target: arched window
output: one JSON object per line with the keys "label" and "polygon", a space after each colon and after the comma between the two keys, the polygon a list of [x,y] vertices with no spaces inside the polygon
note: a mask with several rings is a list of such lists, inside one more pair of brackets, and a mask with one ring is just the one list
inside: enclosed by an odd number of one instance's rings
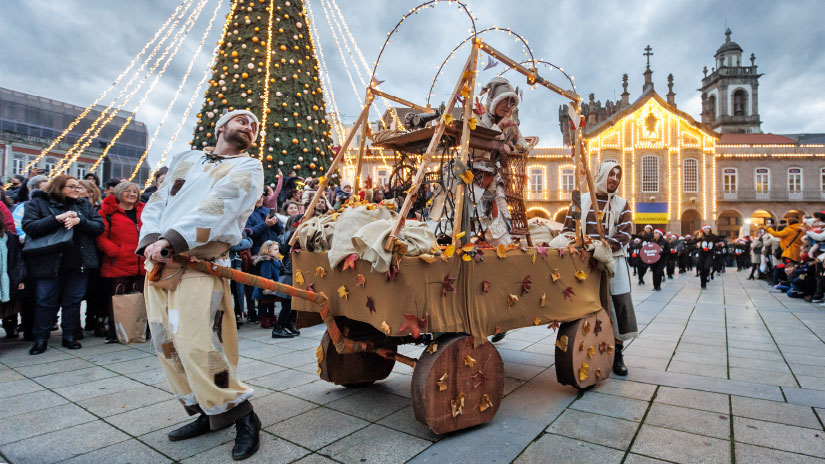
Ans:
{"label": "arched window", "polygon": [[657,156],[649,155],[642,157],[642,193],[657,193],[659,190],[659,160]]}
{"label": "arched window", "polygon": [[712,95],[708,98],[707,102],[708,106],[708,110],[713,118],[716,118],[718,114],[716,108],[716,95]]}
{"label": "arched window", "polygon": [[683,160],[683,189],[684,193],[698,193],[698,160],[693,158],[687,158]]}
{"label": "arched window", "polygon": [[733,116],[743,116],[747,115],[747,104],[748,96],[745,90],[740,88],[736,90],[733,94]]}

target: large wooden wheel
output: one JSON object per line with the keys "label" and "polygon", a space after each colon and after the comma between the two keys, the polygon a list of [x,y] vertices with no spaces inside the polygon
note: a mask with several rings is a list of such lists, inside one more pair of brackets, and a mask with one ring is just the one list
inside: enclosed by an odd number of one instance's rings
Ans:
{"label": "large wooden wheel", "polygon": [[[339,354],[333,344],[328,332],[325,332],[317,350],[318,372],[321,378],[334,384],[352,388],[368,386],[378,380],[382,380],[390,375],[396,360],[385,358],[374,352],[361,352],[350,354]],[[397,345],[368,324],[343,318],[337,318],[337,322],[342,331],[354,339],[365,339],[382,340],[379,342],[380,347],[396,351]]]}
{"label": "large wooden wheel", "polygon": [[492,343],[486,343],[474,348],[472,337],[461,334],[444,334],[431,343],[418,360],[413,373],[411,388],[412,404],[416,419],[427,426],[436,434],[442,434],[488,422],[495,416],[503,397],[504,377],[503,361]]}
{"label": "large wooden wheel", "polygon": [[612,324],[609,316],[605,310],[601,310],[591,315],[571,322],[562,323],[558,331],[555,353],[555,362],[558,381],[562,384],[569,385],[582,389],[587,388],[610,377],[614,355],[614,336]]}

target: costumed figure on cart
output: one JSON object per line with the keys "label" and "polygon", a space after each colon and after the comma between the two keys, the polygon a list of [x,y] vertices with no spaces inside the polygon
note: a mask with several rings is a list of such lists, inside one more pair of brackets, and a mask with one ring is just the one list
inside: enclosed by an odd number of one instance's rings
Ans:
{"label": "costumed figure on cart", "polygon": [[[615,193],[621,181],[622,169],[620,165],[612,161],[606,161],[601,164],[599,172],[595,180],[596,196],[606,240],[612,252],[615,264],[615,274],[609,281],[610,296],[609,311],[613,326],[616,349],[613,366],[613,372],[622,376],[627,375],[628,370],[623,361],[622,349],[624,342],[638,336],[638,331],[634,307],[631,297],[630,271],[627,260],[627,248],[630,241],[633,227],[632,214],[627,200]],[[581,216],[582,232],[591,240],[599,240],[596,215],[589,195],[581,195]],[[563,232],[575,232],[575,218],[569,212],[565,219]],[[574,204],[567,211],[575,211]]]}
{"label": "costumed figure on cart", "polygon": [[520,101],[518,89],[514,89],[507,79],[500,77],[495,77],[482,88],[481,95],[487,95],[485,109],[478,124],[483,127],[502,132],[487,150],[476,150],[473,154],[472,165],[477,174],[474,179],[473,186],[475,197],[477,201],[477,214],[485,230],[485,241],[493,246],[512,243],[509,224],[511,218],[506,199],[505,183],[501,173],[506,156],[520,152],[529,151],[538,139],[528,143],[520,132],[517,111]]}
{"label": "costumed figure on cart", "polygon": [[172,160],[165,183],[150,198],[142,212],[143,223],[137,253],[145,256],[149,282],[145,295],[148,319],[156,352],[175,396],[190,415],[200,414],[195,421],[168,433],[169,441],[185,440],[235,424],[237,433],[231,455],[235,460],[248,458],[258,449],[260,422],[249,401],[254,390],[239,380],[236,374],[238,359],[237,332],[229,280],[186,268],[171,259],[176,254],[225,266],[229,266],[228,249],[241,240],[244,226],[263,190],[263,171],[261,162],[245,152],[257,138],[259,123],[254,114],[242,109],[224,114],[216,123],[217,143],[213,151],[190,150],[179,154]]}

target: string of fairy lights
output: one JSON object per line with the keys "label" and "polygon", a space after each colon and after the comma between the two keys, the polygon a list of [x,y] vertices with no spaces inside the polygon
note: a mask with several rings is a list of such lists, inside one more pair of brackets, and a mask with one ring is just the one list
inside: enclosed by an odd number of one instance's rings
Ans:
{"label": "string of fairy lights", "polygon": [[167,107],[161,120],[155,130],[152,137],[128,179],[131,181],[138,173],[142,165],[146,159],[150,150],[154,144],[158,136],[161,129],[164,125],[182,90],[186,84],[195,62],[199,57],[219,11],[223,5],[223,0],[218,0],[212,15],[203,34],[199,44],[189,63],[182,79]]}
{"label": "string of fairy lights", "polygon": [[340,112],[335,99],[334,91],[328,72],[321,42],[314,39],[318,36],[315,19],[309,2],[305,0],[304,5],[305,12],[310,28],[310,40],[315,48],[317,57],[321,68],[319,73],[324,94],[328,97],[327,101],[327,105],[332,107],[332,111],[328,113],[330,119],[330,124],[335,134],[338,141],[342,140],[345,135],[345,130],[342,122],[340,118]]}
{"label": "string of fairy lights", "polygon": [[[186,37],[199,17],[208,0],[200,0],[195,11],[190,15],[175,35],[169,45],[151,68],[141,80],[137,87],[126,97],[124,104],[137,94],[160,64],[161,68],[155,75],[149,87],[139,101],[134,110],[112,138],[102,153],[89,169],[92,173],[103,161],[111,149],[132,121],[136,113],[143,105],[151,94],[162,76],[180,49]],[[93,140],[98,137],[103,128],[111,122],[118,113],[113,110],[96,130],[68,161],[58,168],[53,169],[50,178],[63,173],[74,163]]]}
{"label": "string of fairy lights", "polygon": [[[268,11],[267,32],[265,70],[262,111],[261,118],[261,131],[260,136],[263,141],[267,133],[267,123],[268,115],[271,111],[269,107],[271,66],[272,56],[272,47],[271,49],[272,39],[273,22],[275,7],[274,0],[270,0]],[[265,148],[263,143],[260,144],[258,159],[263,160]]]}
{"label": "string of fairy lights", "polygon": [[[52,172],[65,166],[69,166],[76,161],[79,156],[92,142],[102,130],[105,125],[113,119],[119,109],[126,105],[140,89],[145,81],[161,61],[162,57],[158,58],[135,89],[131,93],[126,94],[140,75],[145,67],[149,64],[169,37],[177,28],[179,23],[183,16],[189,13],[188,8],[175,20],[138,69],[120,91],[118,95],[98,116],[58,163]],[[185,29],[186,22],[180,29]],[[163,53],[167,53],[168,47]],[[104,120],[105,124],[101,125]]]}
{"label": "string of fairy lights", "polygon": [[[31,161],[24,167],[23,172],[27,172],[56,147],[89,113],[94,108],[108,95],[132,69],[150,46],[157,41],[159,36],[165,31],[171,30],[177,22],[181,19],[192,3],[192,0],[183,0],[176,8],[163,24],[159,28],[154,35],[135,56],[129,64],[113,82],[61,132],[58,136]],[[3,189],[8,189],[12,183],[7,183]],[[169,28],[174,19],[175,23]],[[140,69],[143,69],[144,63]]]}
{"label": "string of fairy lights", "polygon": [[[204,69],[202,77],[193,93],[175,130],[163,151],[160,158],[146,180],[144,187],[147,188],[151,185],[155,174],[163,165],[172,147],[189,116],[196,101],[199,97],[204,86],[207,82],[211,74],[212,68],[211,64]],[[212,65],[217,62],[218,52],[223,45],[231,22],[238,5],[238,0],[231,0],[230,11],[226,18],[220,37],[212,53]]]}

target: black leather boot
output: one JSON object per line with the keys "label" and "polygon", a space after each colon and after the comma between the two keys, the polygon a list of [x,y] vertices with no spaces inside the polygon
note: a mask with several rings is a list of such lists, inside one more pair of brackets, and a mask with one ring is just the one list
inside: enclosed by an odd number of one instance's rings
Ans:
{"label": "black leather boot", "polygon": [[253,455],[258,450],[260,442],[259,437],[261,423],[257,415],[253,411],[235,422],[236,430],[236,434],[235,443],[232,450],[232,456],[233,460],[243,460]]}
{"label": "black leather boot", "polygon": [[37,355],[41,354],[45,352],[47,348],[47,344],[46,340],[41,342],[35,342],[34,346],[29,350],[30,355]]}
{"label": "black leather boot", "polygon": [[296,321],[291,321],[283,327],[290,333],[296,336],[300,336],[300,331],[297,327],[297,325]]}
{"label": "black leather boot", "polygon": [[210,422],[208,416],[205,414],[201,414],[196,420],[179,428],[172,431],[168,434],[168,439],[171,441],[179,441],[194,438],[210,432]]}
{"label": "black leather boot", "polygon": [[293,338],[295,335],[289,332],[283,327],[279,324],[276,323],[273,329],[271,334],[272,338]]}
{"label": "black leather boot", "polygon": [[64,338],[62,341],[62,346],[68,349],[73,350],[82,348],[81,344],[77,341],[73,339],[68,339]]}
{"label": "black leather boot", "polygon": [[613,372],[617,375],[621,376],[625,376],[628,374],[628,370],[623,361],[623,356],[622,351],[624,346],[620,344],[616,344],[614,353]]}

